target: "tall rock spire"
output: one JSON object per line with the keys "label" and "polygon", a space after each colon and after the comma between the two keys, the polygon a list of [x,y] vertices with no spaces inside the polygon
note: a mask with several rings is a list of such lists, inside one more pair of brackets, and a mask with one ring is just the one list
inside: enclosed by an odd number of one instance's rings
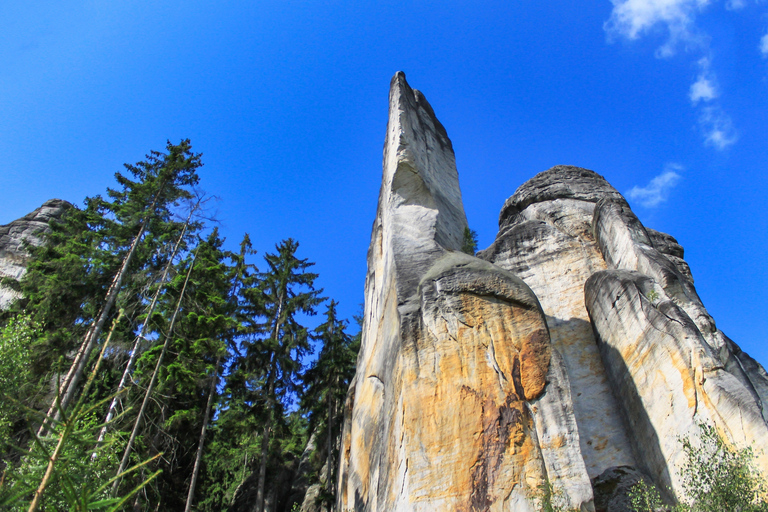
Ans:
{"label": "tall rock spire", "polygon": [[[397,73],[391,82],[389,119],[384,154],[382,187],[368,255],[363,336],[356,375],[347,399],[338,485],[337,509],[362,511],[461,510],[509,509],[523,512],[535,510],[533,496],[547,480],[547,468],[567,460],[553,434],[576,438],[566,449],[576,451],[576,470],[566,469],[563,481],[568,504],[591,506],[591,489],[579,453],[578,435],[568,427],[568,412],[558,402],[540,400],[548,380],[563,374],[561,364],[552,365],[548,328],[537,298],[522,280],[494,265],[459,251],[466,225],[452,145],[423,95],[408,86],[403,73]],[[535,416],[543,412],[555,418],[541,434],[552,446],[542,451]],[[562,397],[556,391],[567,392],[567,385],[557,385],[550,396]]]}
{"label": "tall rock spire", "polygon": [[390,83],[389,114],[383,161],[383,176],[376,222],[381,222],[382,236],[388,237],[392,252],[381,257],[391,256],[395,261],[399,302],[404,301],[415,292],[418,281],[433,260],[447,250],[457,250],[461,248],[464,229],[467,226],[452,146],[445,129],[435,116],[434,111],[420,91],[412,89],[408,84],[404,72],[397,72]]}

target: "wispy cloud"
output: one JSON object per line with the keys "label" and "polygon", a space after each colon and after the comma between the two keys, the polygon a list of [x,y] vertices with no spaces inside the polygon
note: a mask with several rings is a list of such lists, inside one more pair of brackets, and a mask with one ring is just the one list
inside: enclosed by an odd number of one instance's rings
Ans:
{"label": "wispy cloud", "polygon": [[759,48],[762,55],[764,57],[768,58],[768,33],[767,33],[760,38],[760,43]]}
{"label": "wispy cloud", "polygon": [[711,101],[718,97],[719,93],[717,89],[716,78],[710,69],[709,58],[706,57],[699,60],[700,72],[696,81],[691,85],[689,93],[689,98],[694,105],[698,104],[700,101],[707,102]]}
{"label": "wispy cloud", "polygon": [[[610,17],[603,26],[610,39],[618,37],[635,40],[644,35],[661,32],[665,34],[665,41],[656,51],[656,56],[666,58],[675,55],[681,47],[687,50],[695,50],[699,57],[696,63],[699,69],[696,79],[690,86],[688,93],[691,103],[698,111],[698,125],[704,137],[705,144],[719,150],[723,150],[735,143],[738,139],[737,132],[730,117],[723,109],[718,99],[721,95],[716,74],[713,70],[709,45],[710,37],[696,25],[696,18],[707,6],[719,0],[611,0],[613,9]],[[744,9],[749,0],[725,0],[725,8],[732,10]],[[768,58],[768,33],[760,41],[760,51],[764,57]]]}
{"label": "wispy cloud", "polygon": [[636,186],[627,192],[627,196],[631,201],[636,201],[642,206],[648,208],[652,208],[657,206],[667,200],[671,189],[675,187],[681,178],[677,171],[682,171],[683,167],[677,164],[671,163],[665,166],[665,171],[657,177],[653,178],[647,186],[643,187]]}
{"label": "wispy cloud", "polygon": [[700,127],[704,135],[706,144],[714,147],[719,150],[723,150],[732,145],[738,140],[738,135],[729,116],[717,105],[713,105],[702,108],[700,113],[699,122]]}
{"label": "wispy cloud", "polygon": [[667,41],[657,49],[656,56],[661,57],[669,57],[675,54],[677,49],[680,44],[697,46],[703,43],[703,39],[697,32],[694,22],[697,14],[710,3],[710,0],[611,0],[614,6],[611,16],[608,21],[604,23],[604,28],[610,37],[622,37],[633,40],[659,27],[663,28],[668,34]]}

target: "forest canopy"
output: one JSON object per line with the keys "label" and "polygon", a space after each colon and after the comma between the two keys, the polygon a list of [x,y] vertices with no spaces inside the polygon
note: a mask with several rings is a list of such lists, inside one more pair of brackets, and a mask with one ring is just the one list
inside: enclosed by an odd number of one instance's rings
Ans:
{"label": "forest canopy", "polygon": [[[208,198],[199,189],[202,155],[193,152],[189,139],[148,154],[145,159],[115,174],[115,186],[66,211],[59,222],[52,222],[41,246],[26,245],[31,258],[21,281],[4,281],[22,297],[0,314],[0,505],[10,510],[276,510],[291,510],[314,484],[316,501],[331,504],[343,404],[354,370],[360,335],[350,336],[348,322],[337,317],[337,302],[323,296],[309,258],[299,258],[299,242],[287,237],[259,259],[246,232],[237,251],[229,251],[207,211]],[[323,313],[323,321],[314,330],[305,325],[308,317]]]}

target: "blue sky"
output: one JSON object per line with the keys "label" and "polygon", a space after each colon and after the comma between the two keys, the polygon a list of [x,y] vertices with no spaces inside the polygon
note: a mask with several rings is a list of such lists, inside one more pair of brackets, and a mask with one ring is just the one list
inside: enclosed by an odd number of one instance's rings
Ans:
{"label": "blue sky", "polygon": [[11,222],[54,196],[80,204],[85,196],[103,193],[123,164],[186,137],[203,156],[202,189],[220,198],[215,211],[231,248],[248,232],[261,255],[289,236],[300,241],[300,255],[315,262],[325,294],[340,301],[340,314],[350,318],[362,301],[367,249],[379,190],[389,79],[398,69],[406,72],[410,84],[424,92],[453,140],[469,224],[479,233],[481,249],[489,245],[496,234],[498,213],[505,199],[534,174],[561,163],[597,170],[625,195],[645,225],[674,235],[684,247],[701,297],[721,329],[761,362],[768,365],[768,273],[763,266],[768,245],[768,177],[768,2],[753,0],[602,0],[594,2],[509,2],[221,1],[88,1],[48,2],[0,2],[0,223]]}

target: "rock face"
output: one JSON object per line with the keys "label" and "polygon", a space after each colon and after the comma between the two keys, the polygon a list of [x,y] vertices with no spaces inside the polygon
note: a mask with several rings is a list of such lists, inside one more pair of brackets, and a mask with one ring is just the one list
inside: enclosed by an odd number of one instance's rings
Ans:
{"label": "rock face", "polygon": [[[475,257],[459,252],[466,223],[451,143],[424,96],[409,87],[402,72],[392,79],[382,184],[368,256],[363,337],[357,373],[347,398],[338,485],[337,510],[376,511],[405,510],[539,510],[546,495],[559,507],[589,511],[626,511],[628,489],[639,480],[653,481],[673,501],[682,488],[676,469],[682,458],[678,435],[698,436],[697,423],[713,423],[724,438],[738,446],[768,442],[765,402],[768,398],[768,374],[718,330],[699,299],[681,246],[671,236],[644,228],[621,195],[600,175],[578,167],[556,166],[523,184],[502,207],[496,241]],[[761,454],[759,466],[768,475],[768,458]]]}
{"label": "rock face", "polygon": [[[49,229],[48,225],[50,221],[59,219],[66,210],[73,206],[69,203],[59,199],[52,199],[47,201],[40,207],[27,215],[8,224],[0,226],[0,278],[10,278],[18,280],[23,276],[29,256],[24,246],[25,242],[34,245],[38,245],[42,243],[41,235]],[[6,309],[19,295],[7,287],[0,285],[0,309]]]}

